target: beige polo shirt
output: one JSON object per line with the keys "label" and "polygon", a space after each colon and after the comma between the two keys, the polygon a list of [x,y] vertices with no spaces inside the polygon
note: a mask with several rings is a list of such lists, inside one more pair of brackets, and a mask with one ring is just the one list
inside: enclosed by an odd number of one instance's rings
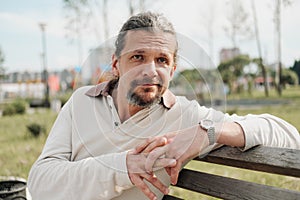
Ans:
{"label": "beige polo shirt", "polygon": [[[149,137],[183,129],[194,125],[204,118],[210,118],[217,122],[226,121],[235,121],[243,127],[246,140],[246,149],[259,144],[296,148],[300,148],[299,135],[296,129],[285,121],[270,115],[230,116],[221,112],[201,106],[195,101],[190,101],[183,97],[175,97],[168,89],[163,96],[161,103],[142,110],[127,120],[121,123],[112,98],[108,93],[109,84],[103,83],[96,86],[87,86],[76,90],[59,114],[50,132],[42,153],[31,169],[28,180],[28,187],[33,199],[54,200],[65,199],[147,199],[140,190],[133,186],[127,174],[126,159],[126,152]],[[162,169],[155,172],[158,178],[166,184],[170,184],[168,175]],[[164,196],[161,192],[150,186],[160,199]],[[209,146],[206,151],[210,150],[214,146]]]}

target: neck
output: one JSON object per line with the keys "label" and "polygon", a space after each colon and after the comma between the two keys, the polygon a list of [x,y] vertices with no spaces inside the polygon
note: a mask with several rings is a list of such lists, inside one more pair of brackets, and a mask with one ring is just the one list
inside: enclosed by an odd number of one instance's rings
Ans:
{"label": "neck", "polygon": [[121,122],[123,122],[125,121],[138,112],[145,108],[138,106],[129,104],[126,98],[126,94],[121,93],[123,92],[118,91],[118,87],[114,89],[113,88],[112,94],[113,100],[119,116]]}

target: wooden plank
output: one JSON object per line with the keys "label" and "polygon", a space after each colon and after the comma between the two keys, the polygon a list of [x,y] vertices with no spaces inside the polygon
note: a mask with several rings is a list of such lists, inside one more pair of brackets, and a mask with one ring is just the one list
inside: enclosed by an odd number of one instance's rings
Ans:
{"label": "wooden plank", "polygon": [[181,198],[176,197],[169,195],[165,195],[162,200],[184,200]]}
{"label": "wooden plank", "polygon": [[207,162],[226,165],[236,167],[254,170],[273,173],[278,174],[291,176],[296,177],[300,177],[300,150],[293,149],[277,148],[261,146],[256,147],[245,152],[241,152],[239,149],[231,147],[225,146],[221,148],[211,152],[206,157],[202,158],[197,158],[194,160],[199,160]]}
{"label": "wooden plank", "polygon": [[176,186],[209,195],[215,197],[232,200],[239,199],[237,200],[246,199],[252,200],[255,199],[263,200],[286,199],[293,200],[300,199],[300,192],[279,188],[249,182],[226,177],[219,176],[185,169],[183,169],[180,173],[178,182]]}

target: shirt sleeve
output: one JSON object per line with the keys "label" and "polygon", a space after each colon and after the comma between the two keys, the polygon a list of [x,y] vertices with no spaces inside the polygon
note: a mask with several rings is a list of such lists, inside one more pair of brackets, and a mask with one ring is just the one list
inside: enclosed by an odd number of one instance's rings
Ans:
{"label": "shirt sleeve", "polygon": [[76,161],[71,161],[71,145],[72,136],[71,131],[72,130],[70,105],[72,100],[72,97],[62,109],[55,122],[51,130],[42,153],[38,159],[31,168],[28,179],[28,188],[33,200],[34,199],[52,200],[67,199],[111,199],[121,194],[125,190],[133,186],[128,176],[126,164],[126,158],[127,152],[113,153],[103,155],[95,157],[90,157]]}
{"label": "shirt sleeve", "polygon": [[[290,148],[296,149],[300,149],[300,136],[298,130],[294,126],[282,119],[272,115],[268,114],[262,114],[258,115],[250,114],[244,116],[240,116],[235,114],[231,115],[215,110],[211,108],[207,108],[201,105],[199,111],[200,115],[200,119],[208,118],[216,122],[234,122],[239,124],[242,128],[244,133],[245,139],[245,147],[240,150],[245,151],[255,146],[260,145],[275,147]],[[206,152],[208,152],[212,149],[216,148],[220,146],[220,144],[215,144],[214,146],[206,149]]]}
{"label": "shirt sleeve", "polygon": [[240,150],[244,151],[250,148],[258,145],[262,145],[274,147],[291,148],[296,149],[300,149],[300,136],[298,130],[293,126],[284,120],[275,116],[269,114],[265,114],[255,115],[250,114],[242,117],[235,115],[231,116],[231,119],[242,127],[245,137],[245,147]]}

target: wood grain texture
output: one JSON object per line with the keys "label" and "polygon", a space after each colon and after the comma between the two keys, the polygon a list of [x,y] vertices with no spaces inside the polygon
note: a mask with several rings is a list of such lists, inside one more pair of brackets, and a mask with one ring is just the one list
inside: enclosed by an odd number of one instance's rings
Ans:
{"label": "wood grain texture", "polygon": [[[264,185],[236,179],[185,169],[183,169],[180,174],[176,187],[184,188],[189,190],[224,199],[235,200],[235,199],[258,200],[270,200],[279,199],[300,200],[300,192],[271,186]],[[245,152],[242,152],[236,148],[224,146],[211,152],[203,158],[195,158],[195,160],[218,164],[253,170],[296,177],[300,178],[300,150],[290,149],[259,146],[253,148]],[[179,198],[166,195],[163,200],[178,200]]]}
{"label": "wood grain texture", "polygon": [[254,183],[249,182],[221,176],[210,174],[205,173],[191,170],[183,169],[180,174],[179,180],[176,186],[212,196],[224,199],[234,200],[237,199],[258,200],[263,200],[286,199],[293,200],[300,199],[300,192],[288,190],[286,189]]}
{"label": "wood grain texture", "polygon": [[202,161],[230,166],[260,171],[296,177],[300,177],[300,150],[292,149],[276,148],[270,147],[258,146],[245,152],[241,152],[239,149],[225,146],[212,152],[203,158],[196,158],[196,160],[200,160]]}

